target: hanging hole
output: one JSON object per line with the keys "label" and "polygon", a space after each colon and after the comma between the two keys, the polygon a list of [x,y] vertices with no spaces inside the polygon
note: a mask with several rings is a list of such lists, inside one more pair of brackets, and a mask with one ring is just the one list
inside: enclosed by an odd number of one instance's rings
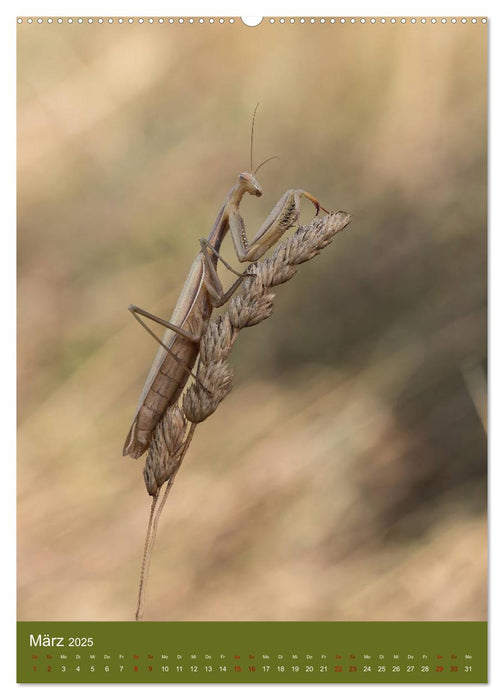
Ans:
{"label": "hanging hole", "polygon": [[252,27],[258,26],[261,22],[263,18],[261,17],[241,17],[242,22],[247,26]]}

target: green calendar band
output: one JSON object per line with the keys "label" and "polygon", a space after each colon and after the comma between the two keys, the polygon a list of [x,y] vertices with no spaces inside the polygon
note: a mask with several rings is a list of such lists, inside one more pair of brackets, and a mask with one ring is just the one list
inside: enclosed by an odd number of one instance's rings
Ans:
{"label": "green calendar band", "polygon": [[17,680],[21,683],[102,683],[107,682],[202,683],[363,683],[367,682],[430,683],[487,683],[487,622],[110,622],[17,622]]}

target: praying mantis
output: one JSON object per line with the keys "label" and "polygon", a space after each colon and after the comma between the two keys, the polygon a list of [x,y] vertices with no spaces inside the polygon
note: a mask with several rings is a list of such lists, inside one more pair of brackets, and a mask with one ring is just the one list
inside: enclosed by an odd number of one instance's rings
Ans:
{"label": "praying mantis", "polygon": [[[230,232],[237,258],[240,263],[257,261],[279,240],[284,233],[299,220],[302,196],[312,202],[318,215],[320,209],[328,213],[312,195],[301,189],[289,189],[280,198],[252,240],[248,240],[239,207],[245,194],[258,197],[262,196],[262,188],[255,176],[259,168],[271,158],[264,161],[252,172],[253,121],[252,123],[251,146],[251,172],[241,172],[236,183],[227,196],[208,237],[199,239],[200,249],[191,267],[170,320],[165,320],[134,305],[130,305],[129,309],[138,321],[160,344],[140,397],[136,411],[123,448],[123,455],[137,459],[148,449],[155,428],[166,412],[179,398],[190,376],[194,376],[192,370],[199,354],[199,344],[213,310],[225,304],[237,290],[243,279],[253,273],[238,273],[220,256],[219,251],[225,235]],[[225,292],[217,272],[218,259],[238,277]],[[166,328],[161,340],[140,317],[153,321]]]}

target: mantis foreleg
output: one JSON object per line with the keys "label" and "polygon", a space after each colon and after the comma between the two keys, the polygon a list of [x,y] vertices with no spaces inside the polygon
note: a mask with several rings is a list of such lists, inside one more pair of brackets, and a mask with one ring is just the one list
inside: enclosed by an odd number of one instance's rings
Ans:
{"label": "mantis foreleg", "polygon": [[229,227],[238,259],[242,262],[252,262],[257,260],[269,250],[280,238],[286,231],[298,221],[300,213],[300,200],[303,195],[313,203],[318,213],[319,209],[326,211],[314,197],[304,190],[291,189],[286,191],[273,208],[271,212],[251,242],[249,242],[246,234],[244,222],[237,206],[230,206],[228,212]]}

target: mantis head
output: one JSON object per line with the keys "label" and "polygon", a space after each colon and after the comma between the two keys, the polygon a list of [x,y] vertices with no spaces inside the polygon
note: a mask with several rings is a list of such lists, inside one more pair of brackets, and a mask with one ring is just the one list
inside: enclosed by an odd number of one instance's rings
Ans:
{"label": "mantis head", "polygon": [[254,195],[258,197],[262,196],[262,189],[259,183],[255,177],[251,173],[243,172],[238,176],[239,184],[245,191],[251,195]]}

